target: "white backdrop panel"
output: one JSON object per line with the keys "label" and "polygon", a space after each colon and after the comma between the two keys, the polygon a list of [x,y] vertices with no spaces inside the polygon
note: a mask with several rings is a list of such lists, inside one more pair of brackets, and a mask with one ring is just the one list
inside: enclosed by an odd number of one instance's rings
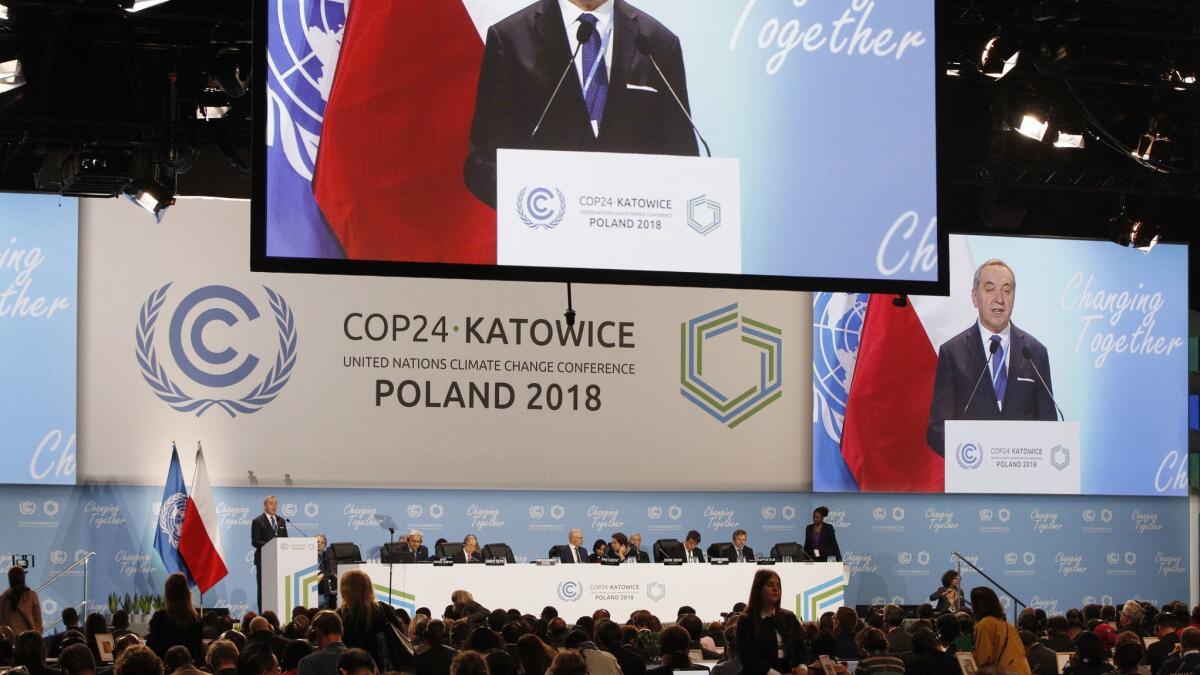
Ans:
{"label": "white backdrop panel", "polygon": [[[202,440],[212,480],[217,485],[275,484],[470,488],[668,490],[808,490],[811,485],[811,296],[799,293],[622,286],[575,286],[574,297],[581,329],[594,331],[592,343],[560,345],[565,285],[442,280],[249,273],[249,203],[211,200],[180,201],[160,226],[121,200],[81,203],[80,291],[79,480],[141,484],[161,483],[172,440],[186,453]],[[490,394],[488,406],[460,407],[452,394],[455,383],[468,403],[471,385]],[[560,372],[560,363],[607,364],[623,373]],[[549,364],[550,372],[508,371],[512,362]],[[389,328],[394,314],[406,329],[393,340]],[[353,335],[387,333],[382,341],[347,337]],[[426,343],[413,340],[424,316]],[[496,400],[512,393],[511,407],[497,409]]]}

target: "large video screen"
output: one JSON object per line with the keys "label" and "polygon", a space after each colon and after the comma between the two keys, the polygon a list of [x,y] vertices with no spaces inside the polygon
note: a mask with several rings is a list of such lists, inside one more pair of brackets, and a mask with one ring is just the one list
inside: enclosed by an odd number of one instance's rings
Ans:
{"label": "large video screen", "polygon": [[258,270],[759,287],[939,291],[945,239],[937,229],[934,1],[644,0],[448,0],[444,2],[343,2],[339,0],[270,0],[259,4],[259,63],[268,83],[258,94],[253,268]]}
{"label": "large video screen", "polygon": [[950,297],[930,297],[828,293],[814,295],[814,489],[821,491],[1186,495],[1188,482],[1187,435],[1188,424],[1187,247],[1159,245],[1147,255],[1106,242],[955,235],[950,238]]}
{"label": "large video screen", "polygon": [[76,471],[76,410],[78,207],[76,199],[49,195],[0,194],[0,356],[0,452],[6,460],[0,463],[0,483],[75,484]]}

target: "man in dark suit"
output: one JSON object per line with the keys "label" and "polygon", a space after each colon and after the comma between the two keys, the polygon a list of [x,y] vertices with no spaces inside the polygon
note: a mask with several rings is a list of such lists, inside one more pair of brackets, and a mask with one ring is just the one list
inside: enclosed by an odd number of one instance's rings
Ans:
{"label": "man in dark suit", "polygon": [[568,533],[568,545],[559,548],[558,553],[560,562],[565,563],[578,563],[587,562],[589,553],[583,548],[583,534],[581,530],[577,528],[571,528]]}
{"label": "man in dark suit", "polygon": [[259,612],[263,611],[262,598],[262,569],[261,550],[263,546],[276,537],[288,537],[286,525],[282,519],[276,516],[277,504],[276,496],[270,495],[265,498],[263,504],[264,512],[255,518],[252,522],[251,532],[254,551],[254,564],[256,569],[257,597]]}
{"label": "man in dark suit", "polygon": [[1157,673],[1192,672],[1194,668],[1200,667],[1200,628],[1188,627],[1181,632],[1177,648],[1178,652],[1164,661]]}
{"label": "man in dark suit", "polygon": [[[689,105],[680,39],[656,20],[623,0],[541,0],[493,25],[488,31],[478,87],[469,154],[463,171],[467,186],[481,201],[496,207],[496,149],[501,148],[681,155],[694,156],[699,153],[693,129],[648,56],[640,52],[636,44],[640,35],[685,107]],[[585,42],[539,128],[538,122],[575,50],[581,21],[596,26],[590,39]]]}
{"label": "man in dark suit", "polygon": [[1056,675],[1058,670],[1056,653],[1038,641],[1034,633],[1027,630],[1020,630],[1019,635],[1026,652],[1026,658],[1032,675]]}
{"label": "man in dark suit", "polygon": [[1146,653],[1146,662],[1151,668],[1151,673],[1157,673],[1162,665],[1172,653],[1178,641],[1176,630],[1176,618],[1169,612],[1162,612],[1156,615],[1154,623],[1155,635],[1159,640],[1148,647]]}
{"label": "man in dark suit", "polygon": [[705,556],[699,545],[701,541],[701,535],[697,530],[692,530],[687,533],[684,543],[684,563],[691,563],[695,562],[702,563],[706,561]]}
{"label": "man in dark suit", "polygon": [[650,559],[649,554],[641,549],[642,538],[641,534],[634,532],[629,537],[629,541],[630,549],[626,556],[633,558],[638,563],[649,563]]}
{"label": "man in dark suit", "polygon": [[323,532],[316,535],[317,543],[318,569],[320,574],[318,582],[318,587],[321,606],[330,609],[336,608],[337,580],[335,561],[328,547],[327,537]]}
{"label": "man in dark suit", "polygon": [[905,610],[899,606],[892,603],[884,607],[884,625],[888,646],[888,653],[905,655],[912,652],[913,648],[910,633],[904,628]]}
{"label": "man in dark suit", "polygon": [[944,424],[946,420],[1057,420],[1054,402],[1046,389],[1052,390],[1050,367],[1046,348],[1034,337],[1016,327],[1010,320],[1015,298],[1015,275],[1005,262],[993,259],[983,263],[975,272],[971,297],[979,317],[978,321],[967,329],[944,343],[939,350],[927,435],[928,445],[940,455],[944,455],[945,435]]}
{"label": "man in dark suit", "polygon": [[756,558],[753,549],[746,545],[747,537],[747,532],[743,529],[738,529],[733,532],[732,538],[733,552],[729,562],[755,562]]}
{"label": "man in dark suit", "polygon": [[312,628],[317,638],[317,651],[299,660],[298,671],[299,675],[338,675],[337,662],[338,656],[347,649],[342,640],[343,625],[340,617],[336,612],[326,610],[317,614],[312,623]]}
{"label": "man in dark suit", "polygon": [[428,549],[423,544],[423,534],[417,530],[412,530],[406,538],[406,545],[400,553],[400,562],[406,564],[425,562],[430,560]]}

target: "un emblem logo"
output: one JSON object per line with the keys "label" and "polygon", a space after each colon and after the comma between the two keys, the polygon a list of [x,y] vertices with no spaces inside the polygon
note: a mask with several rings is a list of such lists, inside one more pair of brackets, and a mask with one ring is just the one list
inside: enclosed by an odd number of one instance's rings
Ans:
{"label": "un emblem logo", "polygon": [[567,580],[562,582],[558,585],[557,592],[560,599],[566,602],[574,602],[579,600],[583,594],[583,588],[579,582],[572,580]]}
{"label": "un emblem logo", "polygon": [[956,460],[962,469],[976,469],[983,463],[983,454],[982,450],[977,444],[971,443],[963,443],[958,446],[955,454]]}
{"label": "un emblem logo", "polygon": [[850,383],[857,355],[868,298],[868,294],[818,293],[814,296],[813,346],[814,350],[813,368],[814,406],[823,431],[832,442],[840,443]]}
{"label": "un emblem logo", "polygon": [[268,120],[267,124],[269,152],[282,152],[289,166],[306,181],[312,179],[326,104],[328,100],[341,43],[349,3],[344,0],[270,0],[268,32]]}
{"label": "un emblem logo", "polygon": [[[226,392],[235,387],[247,387],[243,383],[259,369],[260,359],[252,354],[243,354],[233,345],[244,346],[238,326],[253,323],[261,317],[258,307],[241,291],[227,286],[215,285],[201,287],[185,296],[168,316],[166,325],[169,360],[158,355],[159,320],[172,283],[168,283],[150,294],[140,311],[136,332],[136,359],[144,379],[158,397],[177,411],[201,415],[216,406],[232,416],[254,413],[275,399],[291,378],[296,361],[297,334],[293,312],[284,297],[264,286],[276,329],[268,337],[279,347],[271,366],[259,381],[238,398],[227,397]],[[169,373],[165,365],[170,363],[189,381],[188,388],[198,387],[210,395],[191,396]]]}
{"label": "un emblem logo", "polygon": [[556,188],[552,192],[549,188],[541,187],[522,189],[517,198],[517,204],[518,214],[522,222],[531,228],[535,229],[539,228],[552,229],[561,223],[566,214],[566,199],[562,191]]}
{"label": "un emblem logo", "polygon": [[[782,396],[783,337],[781,329],[742,315],[736,303],[698,316],[680,324],[681,355],[680,392],[683,397],[729,428],[738,426]],[[718,337],[731,332],[730,337],[720,341]]]}

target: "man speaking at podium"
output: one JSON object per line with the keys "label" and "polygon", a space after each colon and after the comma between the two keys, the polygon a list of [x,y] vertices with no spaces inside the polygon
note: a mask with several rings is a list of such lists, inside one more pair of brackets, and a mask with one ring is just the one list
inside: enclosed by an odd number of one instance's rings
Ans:
{"label": "man speaking at podium", "polygon": [[980,265],[974,274],[971,297],[979,317],[977,322],[943,344],[939,350],[926,440],[934,451],[944,456],[945,435],[944,424],[945,420],[1057,420],[1056,407],[1052,397],[1051,376],[1047,350],[1037,339],[1013,325],[1010,320],[1015,298],[1015,276],[1011,268],[1001,260],[991,259]]}
{"label": "man speaking at podium", "polygon": [[[689,105],[680,39],[655,19],[623,0],[540,0],[490,27],[480,72],[468,157],[464,169],[465,182],[473,194],[494,208],[496,204],[497,148],[678,155],[697,156],[697,141],[684,109]],[[656,62],[671,85],[666,84],[652,62]]]}
{"label": "man speaking at podium", "polygon": [[288,536],[286,525],[282,519],[276,516],[277,500],[274,495],[269,495],[264,500],[263,504],[264,512],[255,518],[251,525],[252,545],[254,549],[254,563],[256,570],[258,612],[263,611],[262,604],[262,568],[261,551],[262,547],[275,538]]}

